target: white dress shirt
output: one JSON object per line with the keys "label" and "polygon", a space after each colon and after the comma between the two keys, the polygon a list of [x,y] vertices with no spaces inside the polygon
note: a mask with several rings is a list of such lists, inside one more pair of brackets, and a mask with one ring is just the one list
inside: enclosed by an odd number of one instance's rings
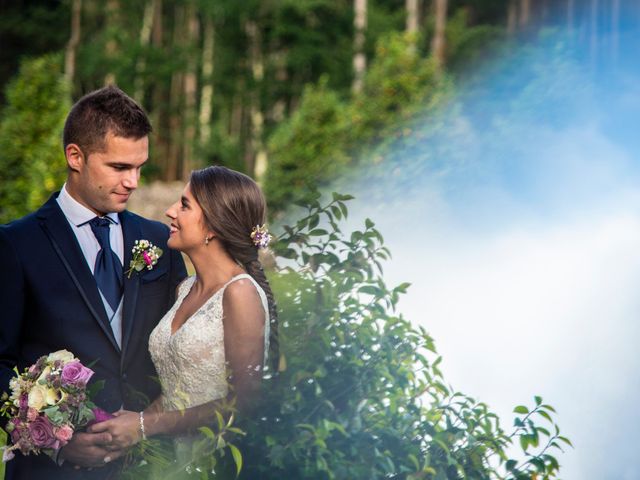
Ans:
{"label": "white dress shirt", "polygon": [[[69,223],[77,239],[83,254],[92,273],[94,272],[96,257],[101,248],[88,222],[97,215],[81,204],[68,193],[65,184],[57,198],[57,202]],[[122,227],[117,213],[110,213],[106,215],[113,221],[109,228],[111,249],[115,252],[121,263],[124,263],[124,251]],[[123,301],[122,297],[115,313],[100,291],[99,291],[117,343],[121,347],[122,325],[122,311]]]}

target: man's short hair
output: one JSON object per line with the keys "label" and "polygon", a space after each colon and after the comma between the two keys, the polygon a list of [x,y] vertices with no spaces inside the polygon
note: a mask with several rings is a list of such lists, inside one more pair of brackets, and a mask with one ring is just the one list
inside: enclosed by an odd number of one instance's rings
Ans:
{"label": "man's short hair", "polygon": [[104,151],[106,144],[106,137],[108,133],[125,138],[139,139],[149,135],[153,129],[143,108],[116,86],[111,85],[89,93],[84,96],[74,104],[67,117],[63,132],[63,142],[64,148],[73,143],[79,146],[83,153],[87,156],[92,153]]}

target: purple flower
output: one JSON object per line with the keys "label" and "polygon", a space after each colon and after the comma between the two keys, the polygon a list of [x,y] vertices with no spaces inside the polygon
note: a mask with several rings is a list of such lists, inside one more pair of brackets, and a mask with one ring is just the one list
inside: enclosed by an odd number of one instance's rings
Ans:
{"label": "purple flower", "polygon": [[86,425],[88,426],[108,420],[112,418],[116,418],[113,415],[106,411],[98,407],[94,407],[92,411],[94,415],[94,420],[92,420]]}
{"label": "purple flower", "polygon": [[7,422],[7,431],[10,432],[12,443],[17,444],[20,439],[21,435],[20,431],[20,427],[22,423],[19,419],[15,418]]}
{"label": "purple flower", "polygon": [[56,438],[53,431],[53,427],[49,421],[45,416],[39,416],[36,420],[28,424],[29,433],[34,446],[41,448],[59,448],[59,442]]}
{"label": "purple flower", "polygon": [[19,410],[22,412],[26,412],[28,408],[28,395],[26,394],[22,394],[19,399]]}
{"label": "purple flower", "polygon": [[82,386],[86,385],[94,373],[92,370],[84,366],[78,361],[74,361],[64,365],[62,372],[62,380],[63,384],[78,386]]}

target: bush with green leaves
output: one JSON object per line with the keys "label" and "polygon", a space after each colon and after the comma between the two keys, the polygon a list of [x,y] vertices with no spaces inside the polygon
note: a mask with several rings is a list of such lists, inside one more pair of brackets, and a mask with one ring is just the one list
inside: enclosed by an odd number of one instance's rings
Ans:
{"label": "bush with green leaves", "polygon": [[508,432],[487,405],[453,389],[444,379],[432,337],[420,326],[414,324],[395,311],[402,294],[410,287],[407,283],[389,288],[383,278],[383,262],[391,256],[373,222],[367,218],[363,229],[345,233],[340,228],[348,214],[346,202],[353,197],[336,194],[324,203],[318,194],[305,206],[306,212],[295,225],[282,227],[283,233],[273,246],[279,267],[269,275],[279,305],[280,371],[267,373],[251,415],[239,416],[237,425],[226,424],[219,414],[216,426],[204,428],[204,447],[189,465],[178,466],[179,476],[174,463],[162,463],[148,455],[156,471],[171,472],[170,476],[151,478],[235,478],[240,467],[240,479],[403,479],[409,480],[500,479],[523,480],[556,478],[560,467],[554,453],[570,441],[561,435],[554,419],[554,409],[536,395],[532,407],[517,406],[514,428]]}
{"label": "bush with green leaves", "polygon": [[[425,479],[523,479],[555,477],[560,467],[552,452],[570,441],[562,436],[553,419],[553,408],[535,396],[533,407],[517,406],[514,431],[507,433],[487,405],[448,387],[439,368],[441,360],[428,333],[396,312],[398,301],[409,285],[404,284],[391,288],[384,283],[382,263],[391,256],[372,220],[365,221],[364,229],[345,234],[339,226],[348,213],[345,202],[352,197],[335,194],[323,205],[318,194],[306,207],[308,212],[294,226],[283,226],[284,232],[273,247],[282,267],[270,277],[280,306],[281,372],[266,382],[254,416],[240,425],[246,434],[240,446],[245,460],[245,478],[374,479],[380,478]],[[519,458],[509,458],[515,441],[522,451]]]}
{"label": "bush with green leaves", "polygon": [[18,75],[6,88],[7,106],[2,110],[0,120],[0,170],[2,174],[0,185],[0,223],[5,223],[18,218],[39,207],[55,189],[60,187],[65,177],[66,167],[62,145],[61,136],[65,118],[71,104],[69,89],[62,74],[62,61],[60,55],[48,55],[23,61]]}
{"label": "bush with green leaves", "polygon": [[440,105],[448,98],[452,90],[448,77],[438,72],[432,60],[422,55],[416,47],[416,38],[410,35],[393,33],[384,36],[377,44],[375,56],[367,71],[362,91],[345,100],[328,87],[328,81],[325,77],[316,85],[307,85],[298,108],[289,119],[278,126],[269,140],[270,165],[266,175],[265,190],[272,212],[284,211],[292,202],[310,200],[315,189],[324,187],[365,158],[374,158],[369,152],[402,134],[406,122],[418,113],[428,112]]}

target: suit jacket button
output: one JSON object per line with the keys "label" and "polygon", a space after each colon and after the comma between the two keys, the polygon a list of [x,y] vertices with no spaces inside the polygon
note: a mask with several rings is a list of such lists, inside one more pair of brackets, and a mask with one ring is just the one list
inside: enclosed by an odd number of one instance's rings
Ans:
{"label": "suit jacket button", "polygon": [[123,373],[121,377],[122,379],[122,380],[126,381],[128,377],[126,373]]}

